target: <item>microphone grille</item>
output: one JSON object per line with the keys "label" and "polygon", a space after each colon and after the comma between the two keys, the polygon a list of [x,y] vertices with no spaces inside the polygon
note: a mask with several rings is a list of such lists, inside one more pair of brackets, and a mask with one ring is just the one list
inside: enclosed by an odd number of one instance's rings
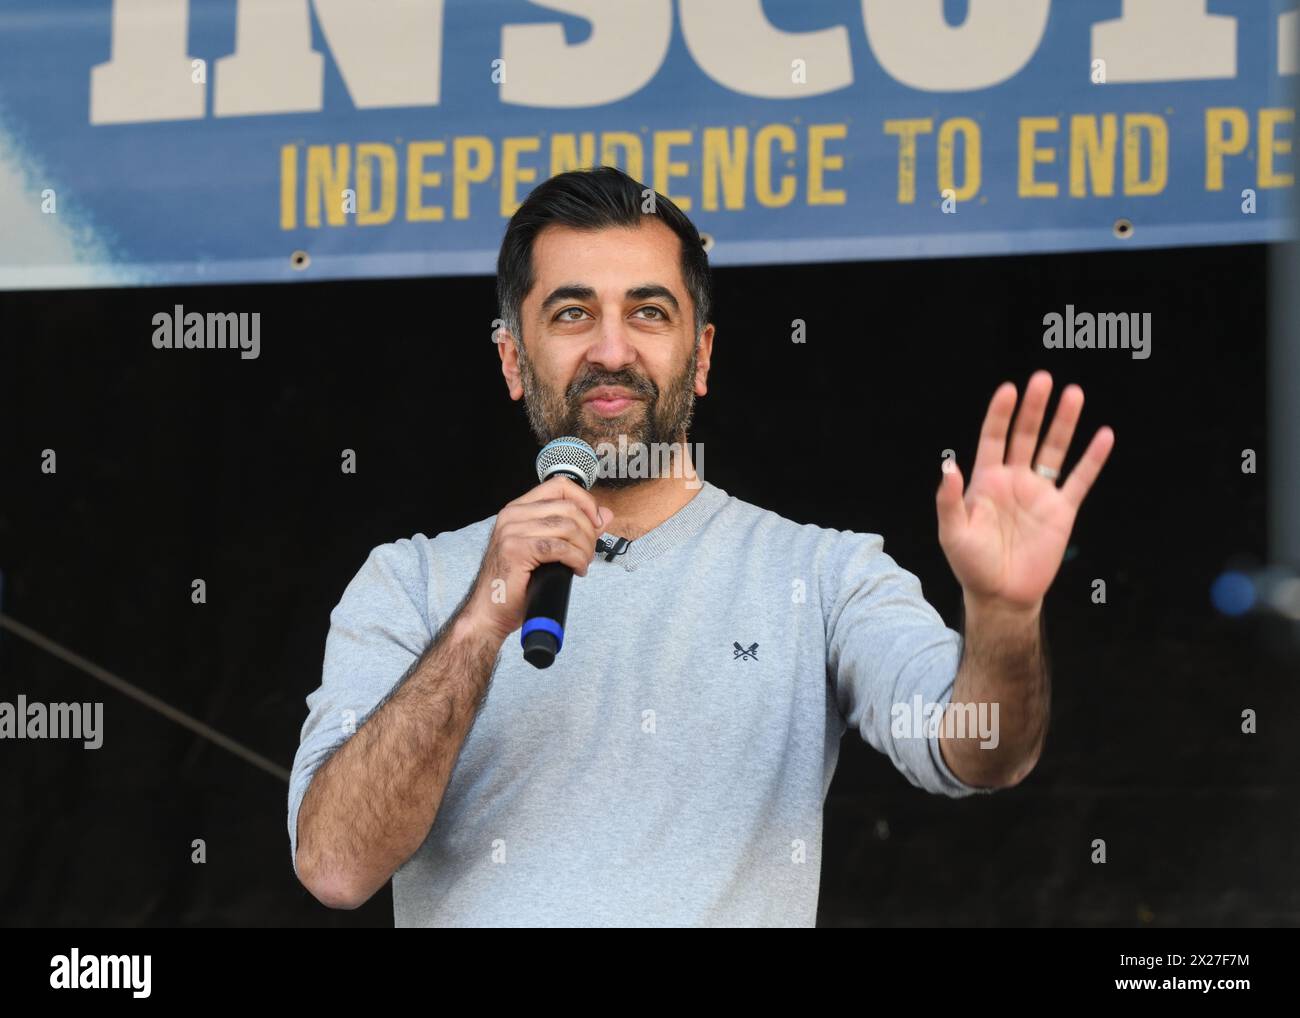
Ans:
{"label": "microphone grille", "polygon": [[581,439],[573,436],[565,436],[553,440],[545,445],[539,453],[536,462],[537,475],[540,482],[544,482],[557,472],[580,476],[584,487],[589,491],[598,477],[599,460],[591,446]]}

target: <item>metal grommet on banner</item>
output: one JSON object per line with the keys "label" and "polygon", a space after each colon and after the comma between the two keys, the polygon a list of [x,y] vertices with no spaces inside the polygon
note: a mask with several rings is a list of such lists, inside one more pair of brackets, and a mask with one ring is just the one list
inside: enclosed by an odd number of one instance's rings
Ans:
{"label": "metal grommet on banner", "polygon": [[1134,231],[1134,225],[1128,218],[1121,218],[1116,220],[1113,226],[1113,230],[1114,236],[1120,239],[1126,239],[1132,236]]}
{"label": "metal grommet on banner", "polygon": [[298,250],[293,252],[290,259],[292,267],[296,270],[304,270],[310,265],[310,256],[306,251]]}
{"label": "metal grommet on banner", "polygon": [[714,245],[714,239],[713,235],[701,231],[699,235],[701,240],[703,248],[706,252],[710,251]]}

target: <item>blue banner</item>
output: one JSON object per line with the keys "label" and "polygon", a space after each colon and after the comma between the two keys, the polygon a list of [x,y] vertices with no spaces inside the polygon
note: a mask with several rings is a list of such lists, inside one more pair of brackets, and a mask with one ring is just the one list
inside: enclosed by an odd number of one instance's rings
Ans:
{"label": "blue banner", "polygon": [[707,235],[714,265],[1275,241],[1292,237],[1294,89],[1300,56],[1300,15],[1293,0],[451,0],[0,0],[0,288],[30,288],[492,273],[505,221],[536,183],[563,170],[610,162],[677,202]]}

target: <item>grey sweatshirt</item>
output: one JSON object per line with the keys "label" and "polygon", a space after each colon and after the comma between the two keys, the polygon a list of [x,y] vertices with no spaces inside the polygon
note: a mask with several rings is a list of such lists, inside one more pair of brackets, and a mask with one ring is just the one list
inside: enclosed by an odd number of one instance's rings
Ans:
{"label": "grey sweatshirt", "polygon": [[[919,581],[884,552],[881,536],[797,524],[705,483],[688,504],[611,561],[597,554],[587,577],[574,576],[562,651],[548,670],[524,662],[516,631],[502,647],[485,702],[460,753],[432,828],[419,849],[392,877],[396,926],[814,926],[820,878],[823,810],[844,731],[852,727],[919,789],[955,797],[986,791],[958,781],[940,756],[938,735],[891,723],[896,704],[946,704],[951,697],[962,641],[923,598]],[[365,720],[427,647],[475,578],[495,517],[430,538],[421,534],[374,548],[331,614],[320,687],[310,693],[288,793],[288,830],[296,873],[297,813],[314,772]]]}

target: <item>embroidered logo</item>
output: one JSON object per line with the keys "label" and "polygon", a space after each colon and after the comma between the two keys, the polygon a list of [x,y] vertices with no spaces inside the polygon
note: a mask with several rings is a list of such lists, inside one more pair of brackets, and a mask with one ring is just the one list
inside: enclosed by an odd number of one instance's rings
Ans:
{"label": "embroidered logo", "polygon": [[734,651],[733,660],[737,660],[750,659],[757,660],[757,653],[758,645],[755,641],[748,649],[744,648],[737,642],[733,642]]}

